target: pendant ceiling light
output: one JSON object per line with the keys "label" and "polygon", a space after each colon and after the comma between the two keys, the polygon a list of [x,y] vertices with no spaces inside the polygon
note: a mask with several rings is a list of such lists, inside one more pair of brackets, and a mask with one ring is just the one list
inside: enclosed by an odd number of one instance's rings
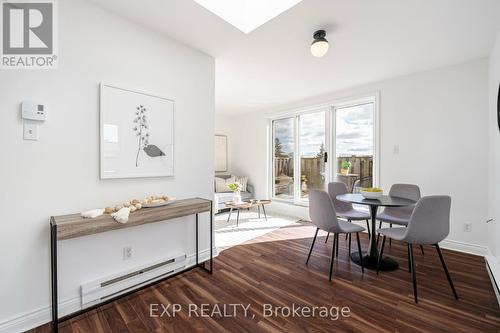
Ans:
{"label": "pendant ceiling light", "polygon": [[329,46],[328,42],[325,38],[326,34],[325,30],[317,30],[313,35],[314,40],[313,41],[310,48],[312,55],[316,57],[322,57],[327,53]]}

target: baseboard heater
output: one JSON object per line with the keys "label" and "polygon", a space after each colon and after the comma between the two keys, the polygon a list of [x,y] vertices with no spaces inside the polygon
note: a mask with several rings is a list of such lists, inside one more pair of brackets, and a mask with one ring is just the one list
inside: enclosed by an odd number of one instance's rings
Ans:
{"label": "baseboard heater", "polygon": [[186,254],[181,254],[154,262],[153,263],[99,279],[81,285],[81,304],[83,308],[97,304],[119,295],[137,288],[143,285],[168,276],[184,269],[186,265]]}

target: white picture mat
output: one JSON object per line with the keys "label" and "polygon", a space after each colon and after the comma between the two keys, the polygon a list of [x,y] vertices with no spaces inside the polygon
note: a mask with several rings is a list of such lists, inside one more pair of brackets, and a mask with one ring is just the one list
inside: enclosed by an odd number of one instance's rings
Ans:
{"label": "white picture mat", "polygon": [[[155,94],[120,87],[113,84],[102,83],[100,91],[100,150],[101,158],[100,173],[101,179],[174,176],[174,98],[162,97]],[[136,124],[134,122],[136,108],[141,105],[145,107],[148,120],[149,142],[159,148],[166,156],[150,157],[142,150],[138,150],[138,138],[133,130]],[[136,159],[138,155],[138,165],[136,168]]]}
{"label": "white picture mat", "polygon": [[227,171],[227,136],[223,135],[215,135],[215,171],[218,172],[223,172]]}

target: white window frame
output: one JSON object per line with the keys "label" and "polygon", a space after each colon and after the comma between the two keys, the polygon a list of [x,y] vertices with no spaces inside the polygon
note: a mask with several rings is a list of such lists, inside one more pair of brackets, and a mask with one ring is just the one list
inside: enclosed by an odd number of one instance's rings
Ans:
{"label": "white window frame", "polygon": [[[299,116],[301,115],[325,111],[325,150],[328,155],[328,162],[325,166],[325,172],[328,176],[327,181],[332,181],[336,176],[336,148],[334,142],[336,125],[335,122],[335,113],[337,109],[369,103],[373,103],[374,107],[373,138],[374,145],[373,166],[373,186],[380,186],[380,92],[376,91],[360,95],[336,99],[328,102],[308,107],[273,113],[268,117],[269,136],[269,162],[271,165],[268,172],[268,196],[276,201],[302,206],[308,206],[308,200],[301,200],[300,193],[300,173]],[[274,173],[275,169],[274,162],[274,136],[273,121],[288,118],[294,118],[294,199],[285,199],[274,196]]]}

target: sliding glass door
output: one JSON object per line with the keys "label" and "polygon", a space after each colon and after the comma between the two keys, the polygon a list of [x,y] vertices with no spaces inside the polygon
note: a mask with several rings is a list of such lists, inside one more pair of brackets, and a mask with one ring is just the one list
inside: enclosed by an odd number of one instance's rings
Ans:
{"label": "sliding glass door", "polygon": [[334,120],[335,127],[334,131],[333,140],[335,148],[335,180],[345,183],[350,191],[356,192],[363,187],[372,187],[374,183],[374,150],[375,146],[374,127],[374,102],[365,103],[346,106],[336,107],[333,111],[335,115]]}
{"label": "sliding glass door", "polygon": [[272,173],[271,196],[276,199],[292,202],[298,204],[307,204],[309,194],[312,189],[326,189],[328,182],[333,180],[344,182],[350,191],[358,192],[361,187],[370,187],[376,184],[376,167],[377,163],[376,148],[376,120],[375,98],[367,98],[348,103],[344,102],[309,111],[296,113],[289,116],[272,120]]}
{"label": "sliding glass door", "polygon": [[295,154],[295,117],[279,119],[272,121],[273,141],[273,197],[286,200],[294,200],[295,184],[294,160]]}
{"label": "sliding glass door", "polygon": [[272,193],[274,198],[300,203],[307,202],[309,191],[313,189],[324,189],[327,180],[326,163],[327,152],[326,127],[327,110],[319,110],[286,118],[277,119],[272,121],[273,150],[273,176]]}
{"label": "sliding glass door", "polygon": [[298,137],[300,160],[299,170],[300,174],[299,194],[297,198],[300,202],[308,199],[308,194],[311,189],[325,189],[325,184],[327,175],[326,170],[326,125],[326,111],[310,113],[298,116],[298,120],[299,128]]}

